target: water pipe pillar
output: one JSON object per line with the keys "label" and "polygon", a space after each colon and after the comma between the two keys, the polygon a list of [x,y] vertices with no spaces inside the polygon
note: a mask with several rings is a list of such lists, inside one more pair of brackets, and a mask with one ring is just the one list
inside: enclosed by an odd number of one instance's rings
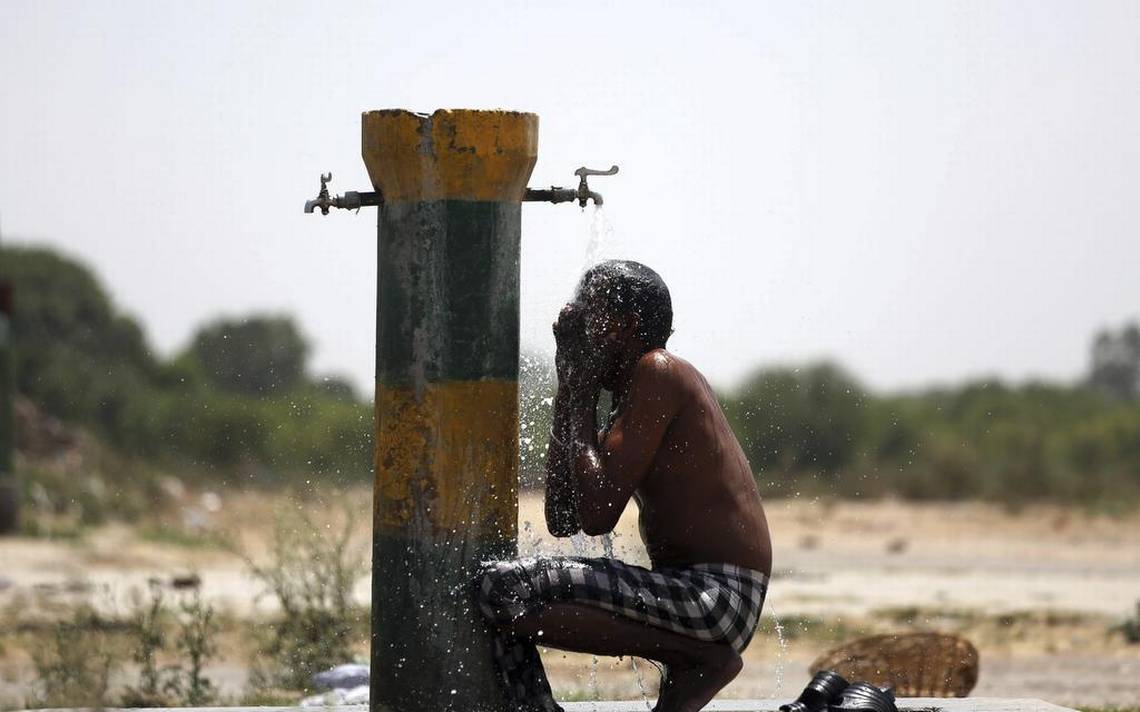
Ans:
{"label": "water pipe pillar", "polygon": [[491,664],[490,643],[481,617],[473,605],[471,580],[482,560],[515,556],[517,535],[519,279],[521,201],[537,157],[537,115],[505,111],[441,110],[429,116],[402,110],[382,110],[363,114],[362,153],[373,186],[379,193],[376,385],[376,432],[372,585],[371,710],[388,712],[467,711],[505,712],[506,707]]}

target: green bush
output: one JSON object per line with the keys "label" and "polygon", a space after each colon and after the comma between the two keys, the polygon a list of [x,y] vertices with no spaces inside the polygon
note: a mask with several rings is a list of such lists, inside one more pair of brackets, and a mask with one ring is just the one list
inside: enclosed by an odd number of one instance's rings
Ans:
{"label": "green bush", "polygon": [[1054,501],[1118,510],[1140,503],[1140,404],[1111,399],[1085,387],[1030,383],[1015,388],[998,382],[979,382],[902,396],[878,397],[862,392],[854,381],[834,367],[818,366],[797,369],[778,368],[761,371],[721,398],[727,414],[766,494],[830,494],[838,496],[893,494],[907,498],[933,500],[982,499],[1016,506],[1035,501]]}
{"label": "green bush", "polygon": [[80,263],[44,248],[0,247],[0,274],[15,285],[13,325],[18,390],[45,412],[92,431],[118,451],[168,465],[190,465],[225,476],[252,462],[283,480],[297,472],[345,481],[366,477],[371,470],[372,414],[369,404],[359,402],[348,385],[336,377],[310,378],[305,368],[309,345],[291,318],[278,315],[254,315],[214,320],[199,329],[184,352],[164,363],[154,357],[138,324],[117,311],[95,275]]}
{"label": "green bush", "polygon": [[54,708],[69,708],[84,707],[100,709],[106,706],[111,676],[117,667],[117,649],[101,620],[90,607],[77,608],[71,619],[53,626],[48,644],[32,651],[33,662],[36,673],[36,688],[28,701],[29,707]]}
{"label": "green bush", "polygon": [[17,389],[48,412],[70,421],[90,424],[114,442],[123,435],[121,418],[126,405],[154,376],[159,367],[139,325],[131,318],[118,312],[92,272],[78,262],[43,248],[7,246],[0,248],[0,277],[12,284],[14,295],[12,321]]}
{"label": "green bush", "polygon": [[[257,314],[216,319],[198,329],[183,352],[166,361],[155,358],[138,323],[117,310],[94,274],[78,262],[41,247],[0,247],[0,275],[14,284],[17,388],[46,412],[93,432],[128,461],[142,460],[163,468],[191,468],[221,480],[273,485],[315,479],[340,485],[368,479],[372,470],[373,418],[371,403],[358,401],[349,385],[336,378],[314,378],[307,372],[308,343],[288,316]],[[896,396],[876,396],[834,363],[760,369],[720,400],[765,493],[858,496],[891,494],[920,499],[985,498],[1014,506],[1033,501],[1062,501],[1118,510],[1140,503],[1140,409],[1130,377],[1137,369],[1137,328],[1128,325],[1118,334],[1104,332],[1093,342],[1090,377],[1081,385],[1030,383],[1014,387],[991,379]],[[68,510],[87,523],[146,507],[146,493],[134,496],[136,467],[114,467],[76,474],[76,483],[101,482],[127,505],[105,506],[106,498],[41,467],[22,479],[30,487],[42,487],[53,509]],[[549,359],[524,354],[520,374],[520,481],[525,485],[541,484],[554,383]]]}
{"label": "green bush", "polygon": [[763,469],[773,468],[812,471],[831,475],[853,463],[868,426],[868,414],[864,406],[866,395],[854,380],[833,364],[818,364],[802,368],[779,368],[759,371],[730,397],[723,400],[727,417],[733,425],[754,468]]}
{"label": "green bush", "polygon": [[250,572],[263,586],[263,593],[277,602],[280,612],[267,626],[267,636],[261,641],[258,657],[253,663],[252,685],[257,691],[278,688],[309,690],[313,673],[353,659],[354,648],[365,638],[366,611],[354,604],[352,590],[357,581],[368,575],[368,551],[350,541],[356,520],[353,510],[345,506],[342,526],[336,532],[317,525],[299,505],[277,512],[267,560],[257,561],[240,549],[235,551],[244,559]]}

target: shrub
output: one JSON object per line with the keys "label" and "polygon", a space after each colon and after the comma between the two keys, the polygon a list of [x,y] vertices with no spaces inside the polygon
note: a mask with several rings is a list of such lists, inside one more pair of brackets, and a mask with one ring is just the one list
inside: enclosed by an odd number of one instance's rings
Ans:
{"label": "shrub", "polygon": [[1114,627],[1112,631],[1121,633],[1127,643],[1132,644],[1140,644],[1140,599],[1136,604],[1136,611],[1134,616],[1124,621],[1119,625]]}
{"label": "shrub", "polygon": [[[270,595],[280,608],[280,614],[269,624],[267,637],[260,646],[259,657],[251,666],[254,671],[252,682],[255,688],[282,687],[298,690],[309,690],[313,673],[351,660],[356,632],[365,615],[352,604],[352,589],[357,581],[368,574],[366,550],[353,544],[351,540],[356,521],[355,513],[346,506],[343,510],[343,525],[334,532],[320,526],[299,506],[279,511],[275,518],[268,560],[259,563],[240,550],[236,552],[244,559],[249,571],[264,587],[264,595]],[[262,658],[273,661],[268,669],[261,664]]]}
{"label": "shrub", "polygon": [[[138,684],[125,688],[118,703],[125,707],[203,706],[216,698],[216,689],[204,673],[205,663],[217,654],[220,628],[214,607],[204,602],[198,589],[180,597],[174,610],[168,609],[162,588],[152,581],[147,599],[136,598],[129,629],[132,641],[131,657],[139,666]],[[177,653],[176,662],[159,667],[159,655]],[[174,650],[169,650],[172,638]]]}
{"label": "shrub", "polygon": [[203,602],[199,589],[195,589],[193,594],[182,599],[178,611],[178,630],[176,642],[177,649],[185,658],[187,665],[181,671],[179,691],[186,706],[202,706],[208,704],[216,698],[216,688],[204,674],[205,663],[216,655],[218,649],[216,639],[219,628],[213,607]]}
{"label": "shrub", "polygon": [[52,634],[46,646],[33,649],[32,656],[37,678],[38,689],[34,691],[29,702],[32,707],[64,708],[75,707],[101,708],[106,705],[111,675],[116,668],[116,649],[97,614],[87,605],[75,610],[71,620],[61,622],[52,629]]}

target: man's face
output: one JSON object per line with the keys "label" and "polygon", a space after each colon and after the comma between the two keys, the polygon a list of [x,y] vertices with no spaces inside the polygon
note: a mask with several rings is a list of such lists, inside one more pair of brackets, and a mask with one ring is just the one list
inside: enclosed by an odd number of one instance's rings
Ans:
{"label": "man's face", "polygon": [[621,321],[612,311],[605,296],[605,284],[595,280],[576,295],[575,301],[582,305],[586,347],[590,350],[596,366],[601,372],[603,384],[608,383],[621,362],[621,358],[628,339]]}

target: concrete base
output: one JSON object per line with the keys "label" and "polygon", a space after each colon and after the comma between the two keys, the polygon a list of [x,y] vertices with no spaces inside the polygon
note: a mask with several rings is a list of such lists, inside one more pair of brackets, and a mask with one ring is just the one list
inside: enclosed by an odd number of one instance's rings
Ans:
{"label": "concrete base", "polygon": [[[1036,699],[990,698],[898,698],[897,703],[900,712],[1076,712],[1073,710]],[[302,712],[368,712],[368,705],[351,705],[314,708],[286,707],[227,707],[134,709],[129,712]],[[779,705],[792,701],[783,699],[737,700],[716,700],[704,708],[707,712],[777,712]],[[594,702],[569,702],[561,704],[567,712],[648,712],[646,703],[642,701],[598,701]]]}

